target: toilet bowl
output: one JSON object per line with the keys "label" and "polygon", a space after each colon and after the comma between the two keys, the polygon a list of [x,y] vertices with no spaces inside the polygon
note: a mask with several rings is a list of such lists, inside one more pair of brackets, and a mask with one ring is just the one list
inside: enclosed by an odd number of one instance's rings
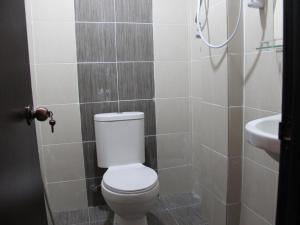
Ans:
{"label": "toilet bowl", "polygon": [[150,211],[158,197],[159,191],[159,185],[157,173],[152,169],[144,165],[145,159],[144,126],[144,113],[140,112],[127,112],[125,113],[112,113],[98,114],[94,116],[95,126],[95,132],[97,152],[97,160],[99,168],[108,168],[103,177],[101,184],[102,194],[109,207],[115,212],[114,220],[114,225],[147,225],[146,213]]}
{"label": "toilet bowl", "polygon": [[115,212],[114,225],[147,225],[146,214],[153,206],[158,197],[159,190],[159,186],[156,172],[150,168],[138,163],[139,164],[132,164],[121,166],[110,167],[104,175],[101,185],[103,197],[111,209]]}

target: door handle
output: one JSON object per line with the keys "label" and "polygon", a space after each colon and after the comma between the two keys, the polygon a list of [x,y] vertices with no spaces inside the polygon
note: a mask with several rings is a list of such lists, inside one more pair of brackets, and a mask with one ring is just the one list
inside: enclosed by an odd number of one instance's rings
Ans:
{"label": "door handle", "polygon": [[42,122],[48,120],[49,118],[49,124],[51,127],[51,132],[54,133],[54,127],[56,123],[56,122],[53,118],[53,112],[48,110],[46,107],[39,107],[35,109],[34,109],[30,106],[26,106],[25,109],[25,115],[28,125],[31,125],[32,120],[37,119],[37,120]]}

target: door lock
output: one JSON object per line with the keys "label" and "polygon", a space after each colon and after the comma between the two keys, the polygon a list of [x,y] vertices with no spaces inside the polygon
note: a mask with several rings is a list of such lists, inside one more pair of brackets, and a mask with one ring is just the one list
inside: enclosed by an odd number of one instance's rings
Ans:
{"label": "door lock", "polygon": [[48,110],[47,108],[43,107],[39,107],[34,110],[31,106],[27,106],[26,108],[25,106],[25,114],[28,125],[31,125],[32,120],[37,119],[37,120],[42,122],[47,120],[48,118],[49,120],[49,124],[51,127],[51,132],[54,133],[54,127],[56,123],[56,122],[53,118],[53,112]]}

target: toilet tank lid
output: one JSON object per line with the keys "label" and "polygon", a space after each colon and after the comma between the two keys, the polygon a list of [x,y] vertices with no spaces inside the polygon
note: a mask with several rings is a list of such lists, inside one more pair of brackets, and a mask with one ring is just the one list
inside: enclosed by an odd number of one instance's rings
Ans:
{"label": "toilet tank lid", "polygon": [[106,113],[98,114],[94,115],[94,120],[100,122],[121,121],[130,120],[134,120],[143,119],[144,117],[144,113],[142,112],[122,112],[120,113]]}

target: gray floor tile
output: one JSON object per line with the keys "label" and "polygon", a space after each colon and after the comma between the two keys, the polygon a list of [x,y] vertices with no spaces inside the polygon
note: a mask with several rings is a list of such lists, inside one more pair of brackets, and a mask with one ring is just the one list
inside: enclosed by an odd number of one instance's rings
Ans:
{"label": "gray floor tile", "polygon": [[207,225],[207,223],[202,214],[200,205],[195,206],[187,207],[186,207],[170,210],[171,215],[175,218],[178,225]]}
{"label": "gray floor tile", "polygon": [[154,212],[148,213],[147,217],[148,225],[177,225],[177,223],[173,216],[168,212],[166,211],[161,211],[157,212]]}
{"label": "gray floor tile", "polygon": [[181,207],[189,206],[202,203],[201,202],[199,197],[191,193],[177,193],[179,194],[174,194],[168,195],[161,197],[161,200],[164,205],[167,209],[173,209]]}
{"label": "gray floor tile", "polygon": [[70,225],[84,223],[89,221],[88,213],[88,209],[78,209],[80,210],[76,210],[64,212],[54,212],[53,214],[56,225]]}
{"label": "gray floor tile", "polygon": [[108,206],[99,206],[95,207],[90,207],[89,210],[90,222],[105,221],[111,221],[113,218],[114,213],[113,212]]}

